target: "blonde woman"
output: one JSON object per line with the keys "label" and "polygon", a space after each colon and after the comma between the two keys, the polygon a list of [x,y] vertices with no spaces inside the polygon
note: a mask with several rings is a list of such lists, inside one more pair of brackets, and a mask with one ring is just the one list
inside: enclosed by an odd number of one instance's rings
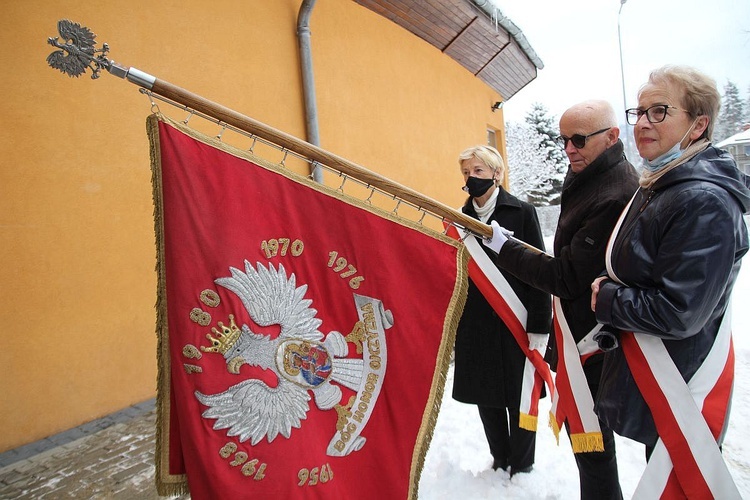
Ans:
{"label": "blonde woman", "polygon": [[[458,327],[455,348],[455,370],[453,396],[457,401],[477,405],[493,459],[492,469],[509,470],[510,475],[531,471],[534,461],[536,433],[519,427],[519,412],[525,356],[512,334],[471,281],[463,315]],[[467,149],[459,155],[460,170],[465,184],[463,188],[470,195],[461,211],[488,224],[493,220],[513,232],[516,237],[538,248],[545,248],[535,207],[514,197],[501,186],[505,175],[505,165],[502,157],[496,149],[488,146],[476,146]],[[524,284],[509,274],[503,273],[528,311],[527,328],[529,332],[544,334],[549,332],[551,309],[549,295]],[[498,254],[486,248],[486,253],[494,263]]]}

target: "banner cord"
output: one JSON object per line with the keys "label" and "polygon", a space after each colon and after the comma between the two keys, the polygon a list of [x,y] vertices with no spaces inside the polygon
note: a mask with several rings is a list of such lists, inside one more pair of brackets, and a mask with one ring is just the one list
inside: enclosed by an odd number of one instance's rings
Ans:
{"label": "banner cord", "polygon": [[[161,112],[155,100],[160,101],[180,110],[187,112],[188,116],[181,122],[187,126],[194,115],[200,118],[221,127],[220,132],[214,137],[221,142],[226,129],[252,140],[252,144],[248,150],[252,154],[258,154],[254,151],[258,142],[266,146],[283,153],[283,157],[279,165],[287,169],[286,162],[288,155],[310,165],[313,169],[321,168],[341,178],[341,183],[337,190],[343,192],[344,184],[349,181],[367,190],[369,194],[364,201],[372,205],[372,196],[376,192],[386,198],[394,200],[395,204],[392,213],[404,218],[409,219],[397,211],[403,204],[417,211],[419,217],[414,222],[422,225],[427,214],[441,224],[445,223],[444,235],[448,226],[453,226],[465,232],[474,233],[465,227],[453,221],[448,221],[442,217],[413,203],[342,172],[331,166],[325,164],[252,133],[245,131],[223,121],[165,97],[144,88],[139,88],[140,92],[149,98],[152,112]],[[312,170],[310,174],[306,175],[308,179],[313,179]]]}

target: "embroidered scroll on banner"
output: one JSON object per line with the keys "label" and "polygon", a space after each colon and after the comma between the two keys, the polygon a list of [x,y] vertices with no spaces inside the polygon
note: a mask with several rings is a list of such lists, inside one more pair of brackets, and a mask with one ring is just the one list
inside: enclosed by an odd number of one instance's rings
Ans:
{"label": "embroidered scroll on banner", "polygon": [[400,219],[182,126],[156,114],[148,119],[152,153],[159,280],[157,314],[159,376],[157,438],[157,488],[162,495],[189,491],[193,498],[415,498],[422,466],[439,408],[450,353],[466,293],[466,255],[462,246],[448,237]]}

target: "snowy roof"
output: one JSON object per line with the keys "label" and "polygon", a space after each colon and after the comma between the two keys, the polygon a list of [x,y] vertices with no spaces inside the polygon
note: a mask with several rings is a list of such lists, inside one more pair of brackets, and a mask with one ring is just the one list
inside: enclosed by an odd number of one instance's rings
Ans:
{"label": "snowy roof", "polygon": [[716,147],[724,147],[732,145],[739,144],[750,143],[750,128],[743,131],[728,138],[716,144]]}

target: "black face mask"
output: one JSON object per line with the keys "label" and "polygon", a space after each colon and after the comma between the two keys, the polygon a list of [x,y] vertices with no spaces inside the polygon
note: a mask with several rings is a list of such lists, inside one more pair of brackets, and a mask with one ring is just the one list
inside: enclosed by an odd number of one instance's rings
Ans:
{"label": "black face mask", "polygon": [[468,192],[470,196],[475,198],[480,197],[486,193],[490,188],[494,186],[494,179],[482,179],[475,177],[471,176],[467,179],[466,184],[462,189]]}

